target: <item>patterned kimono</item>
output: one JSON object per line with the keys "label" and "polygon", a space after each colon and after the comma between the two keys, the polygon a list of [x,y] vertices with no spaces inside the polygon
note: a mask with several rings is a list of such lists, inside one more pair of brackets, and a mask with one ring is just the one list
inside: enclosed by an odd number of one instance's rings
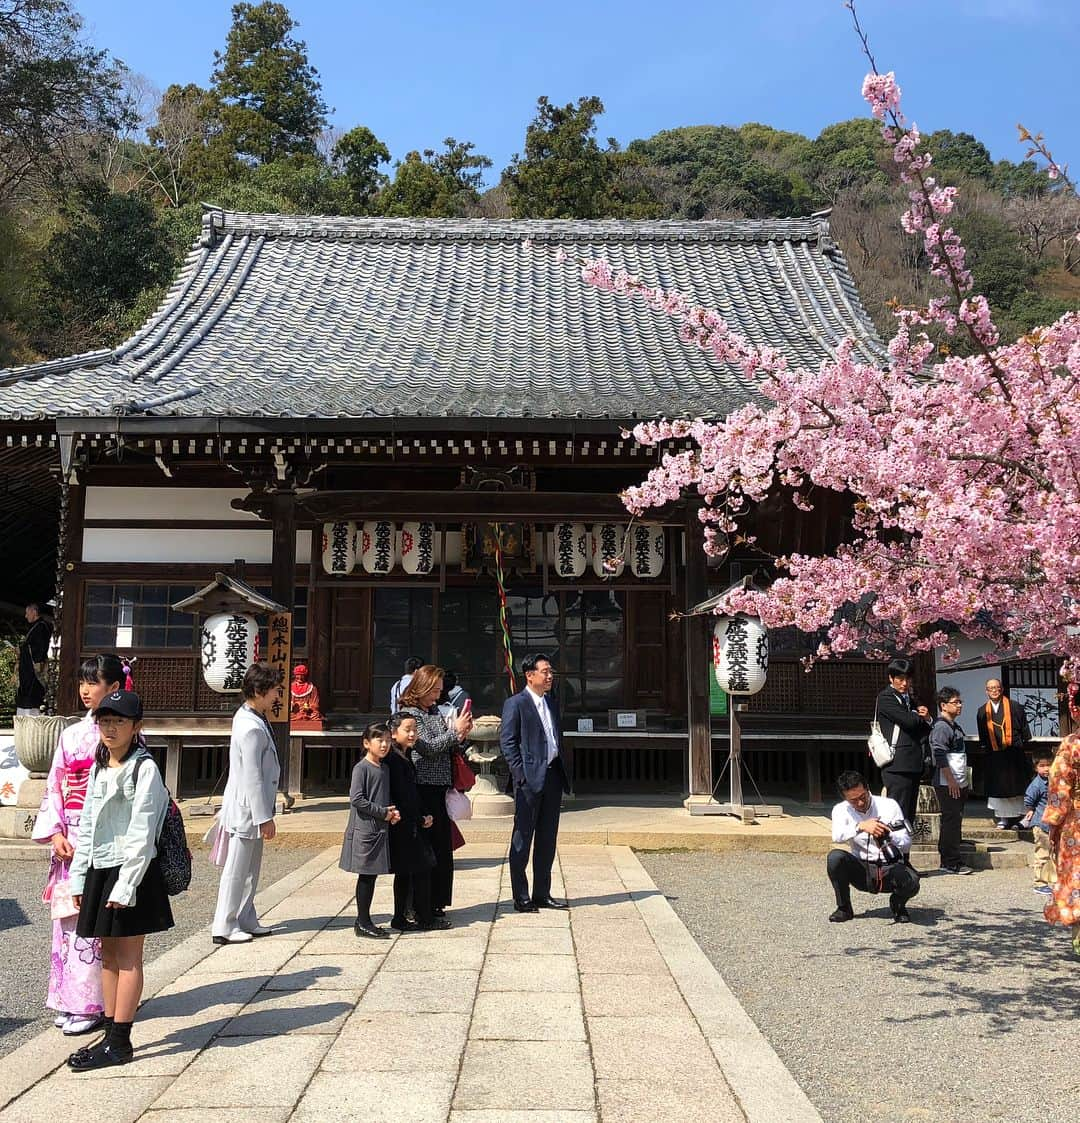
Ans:
{"label": "patterned kimono", "polygon": [[1048,781],[1048,802],[1042,817],[1047,829],[1061,824],[1057,853],[1056,878],[1052,886],[1053,896],[1043,911],[1048,923],[1074,927],[1074,945],[1080,953],[1080,735],[1066,738],[1056,755]]}
{"label": "patterned kimono", "polygon": [[[48,844],[56,833],[63,833],[74,849],[78,845],[79,825],[96,748],[99,743],[98,728],[88,711],[82,721],[66,729],[60,736],[32,836],[35,841]],[[54,921],[47,1003],[48,1008],[82,1017],[103,1013],[100,940],[76,936],[76,916]],[[53,853],[43,899],[50,903],[54,887],[69,878],[70,862],[63,862]]]}

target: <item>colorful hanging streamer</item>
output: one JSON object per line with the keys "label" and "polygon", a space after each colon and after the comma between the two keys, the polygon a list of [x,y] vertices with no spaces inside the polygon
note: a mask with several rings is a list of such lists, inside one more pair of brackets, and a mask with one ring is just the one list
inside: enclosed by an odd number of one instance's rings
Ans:
{"label": "colorful hanging streamer", "polygon": [[501,627],[506,671],[511,693],[516,693],[516,679],[514,674],[511,638],[509,629],[502,546],[502,525],[495,522],[495,572],[499,602],[499,615]]}

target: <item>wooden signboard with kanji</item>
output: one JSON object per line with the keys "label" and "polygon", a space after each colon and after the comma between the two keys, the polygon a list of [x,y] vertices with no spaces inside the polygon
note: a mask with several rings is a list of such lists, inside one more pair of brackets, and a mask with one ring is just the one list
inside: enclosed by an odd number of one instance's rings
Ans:
{"label": "wooden signboard with kanji", "polygon": [[292,619],[292,612],[270,613],[267,620],[268,631],[266,661],[272,666],[282,668],[285,688],[281,696],[276,700],[269,716],[271,722],[288,724],[290,717],[289,689],[291,665]]}

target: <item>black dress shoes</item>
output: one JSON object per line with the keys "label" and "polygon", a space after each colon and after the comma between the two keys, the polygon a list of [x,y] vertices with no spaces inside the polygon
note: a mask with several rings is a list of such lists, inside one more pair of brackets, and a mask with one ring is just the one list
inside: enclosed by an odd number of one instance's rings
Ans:
{"label": "black dress shoes", "polygon": [[68,1066],[73,1071],[80,1072],[126,1064],[132,1060],[133,1052],[130,1046],[126,1048],[107,1042],[86,1050],[73,1053],[68,1059]]}
{"label": "black dress shoes", "polygon": [[569,907],[566,901],[562,901],[550,896],[542,898],[533,898],[532,903],[535,908],[540,909],[546,909],[565,910]]}
{"label": "black dress shoes", "polygon": [[853,910],[849,907],[840,906],[833,911],[828,918],[830,922],[841,923],[852,920],[854,915]]}
{"label": "black dress shoes", "polygon": [[372,924],[368,925],[357,922],[354,925],[354,934],[358,937],[363,937],[379,939],[385,939],[389,938],[389,933],[385,930],[378,927]]}
{"label": "black dress shoes", "polygon": [[538,905],[533,901],[529,899],[519,899],[515,898],[513,904],[515,911],[528,913],[540,911]]}

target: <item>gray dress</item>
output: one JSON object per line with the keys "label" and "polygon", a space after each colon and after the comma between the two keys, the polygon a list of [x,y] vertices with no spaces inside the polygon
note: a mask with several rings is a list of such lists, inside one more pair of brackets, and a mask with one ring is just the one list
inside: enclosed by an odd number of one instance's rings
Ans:
{"label": "gray dress", "polygon": [[389,825],[385,819],[390,800],[389,767],[384,763],[380,765],[373,764],[365,757],[353,769],[350,790],[350,812],[339,863],[340,868],[350,873],[376,875],[390,872],[389,847]]}

